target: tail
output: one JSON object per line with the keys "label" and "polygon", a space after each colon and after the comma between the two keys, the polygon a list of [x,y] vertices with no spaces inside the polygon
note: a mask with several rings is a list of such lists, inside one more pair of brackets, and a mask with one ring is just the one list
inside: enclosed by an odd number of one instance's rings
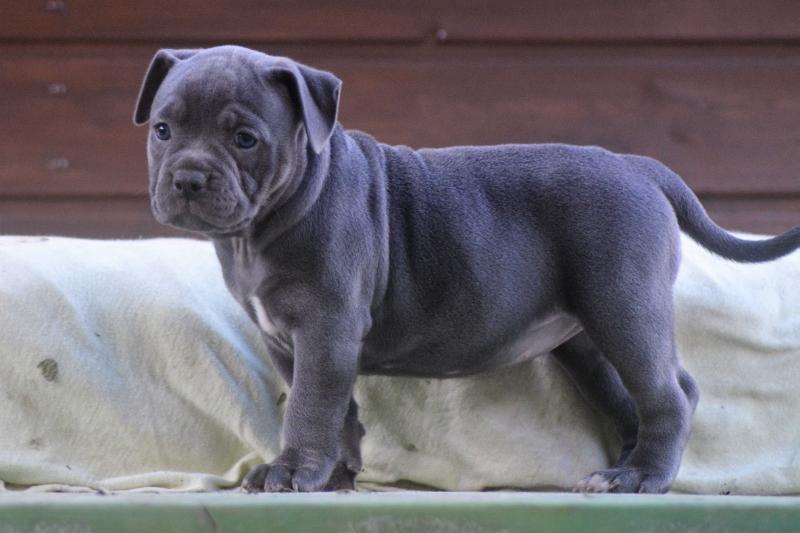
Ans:
{"label": "tail", "polygon": [[683,181],[680,177],[666,167],[655,169],[652,177],[672,205],[677,217],[680,228],[703,247],[716,254],[735,261],[752,263],[768,261],[784,256],[800,248],[800,225],[773,238],[758,240],[740,239],[729,233],[711,220],[696,196]]}

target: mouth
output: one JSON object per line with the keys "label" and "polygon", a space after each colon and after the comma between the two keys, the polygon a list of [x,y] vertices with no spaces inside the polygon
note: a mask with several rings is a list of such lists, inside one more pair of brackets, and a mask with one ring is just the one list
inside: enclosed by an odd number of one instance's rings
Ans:
{"label": "mouth", "polygon": [[238,203],[224,213],[209,212],[208,206],[198,201],[171,197],[164,205],[155,199],[151,200],[151,209],[157,221],[161,223],[185,230],[202,233],[212,236],[226,235],[240,231],[248,226],[252,221],[252,217],[239,218],[233,216],[239,209]]}

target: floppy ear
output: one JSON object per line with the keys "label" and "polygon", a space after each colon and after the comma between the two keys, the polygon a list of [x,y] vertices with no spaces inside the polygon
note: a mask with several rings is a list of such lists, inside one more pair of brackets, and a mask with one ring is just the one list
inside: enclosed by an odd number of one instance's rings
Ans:
{"label": "floppy ear", "polygon": [[158,89],[171,68],[180,61],[190,58],[200,51],[199,49],[161,49],[154,56],[149,66],[140,90],[133,118],[134,124],[139,125],[146,123],[149,119],[152,103]]}
{"label": "floppy ear", "polygon": [[336,123],[342,82],[333,74],[287,60],[270,70],[276,74],[286,78],[296,106],[298,107],[302,115],[307,136],[310,144],[315,153],[321,153],[332,133]]}

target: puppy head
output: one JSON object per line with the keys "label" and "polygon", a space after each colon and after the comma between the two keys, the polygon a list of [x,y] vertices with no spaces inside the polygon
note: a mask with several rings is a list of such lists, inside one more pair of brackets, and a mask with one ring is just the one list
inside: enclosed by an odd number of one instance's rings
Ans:
{"label": "puppy head", "polygon": [[159,222],[190,230],[221,235],[234,233],[248,226],[259,212],[298,183],[309,158],[324,151],[336,123],[341,82],[331,74],[299,64],[287,58],[275,57],[240,47],[224,46],[200,50],[160,50],[153,59],[144,80],[134,114],[134,122],[138,125],[149,122],[148,153],[151,205],[155,217]]}

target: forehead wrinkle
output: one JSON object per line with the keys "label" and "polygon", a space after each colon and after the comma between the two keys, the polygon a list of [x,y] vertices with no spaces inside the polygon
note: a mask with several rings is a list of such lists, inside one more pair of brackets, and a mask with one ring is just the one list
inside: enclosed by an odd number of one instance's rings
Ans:
{"label": "forehead wrinkle", "polygon": [[231,100],[232,90],[232,82],[229,75],[229,69],[219,58],[215,57],[200,64],[187,64],[193,62],[189,59],[186,64],[180,66],[173,79],[174,92],[182,95],[187,102],[186,119],[195,122],[205,122],[211,110],[218,109],[225,102]]}
{"label": "forehead wrinkle", "polygon": [[251,111],[244,106],[237,102],[230,102],[223,107],[218,116],[218,124],[222,126],[224,121],[238,121],[238,119],[242,118],[249,122],[262,122],[261,118],[255,113]]}
{"label": "forehead wrinkle", "polygon": [[183,98],[177,97],[170,100],[156,110],[152,115],[169,119],[174,122],[183,122],[186,118],[187,109]]}
{"label": "forehead wrinkle", "polygon": [[256,128],[263,133],[267,140],[271,139],[271,134],[269,126],[261,117],[260,115],[237,102],[231,102],[224,107],[217,116],[217,125],[222,128],[231,128],[239,123],[244,122],[251,126]]}

